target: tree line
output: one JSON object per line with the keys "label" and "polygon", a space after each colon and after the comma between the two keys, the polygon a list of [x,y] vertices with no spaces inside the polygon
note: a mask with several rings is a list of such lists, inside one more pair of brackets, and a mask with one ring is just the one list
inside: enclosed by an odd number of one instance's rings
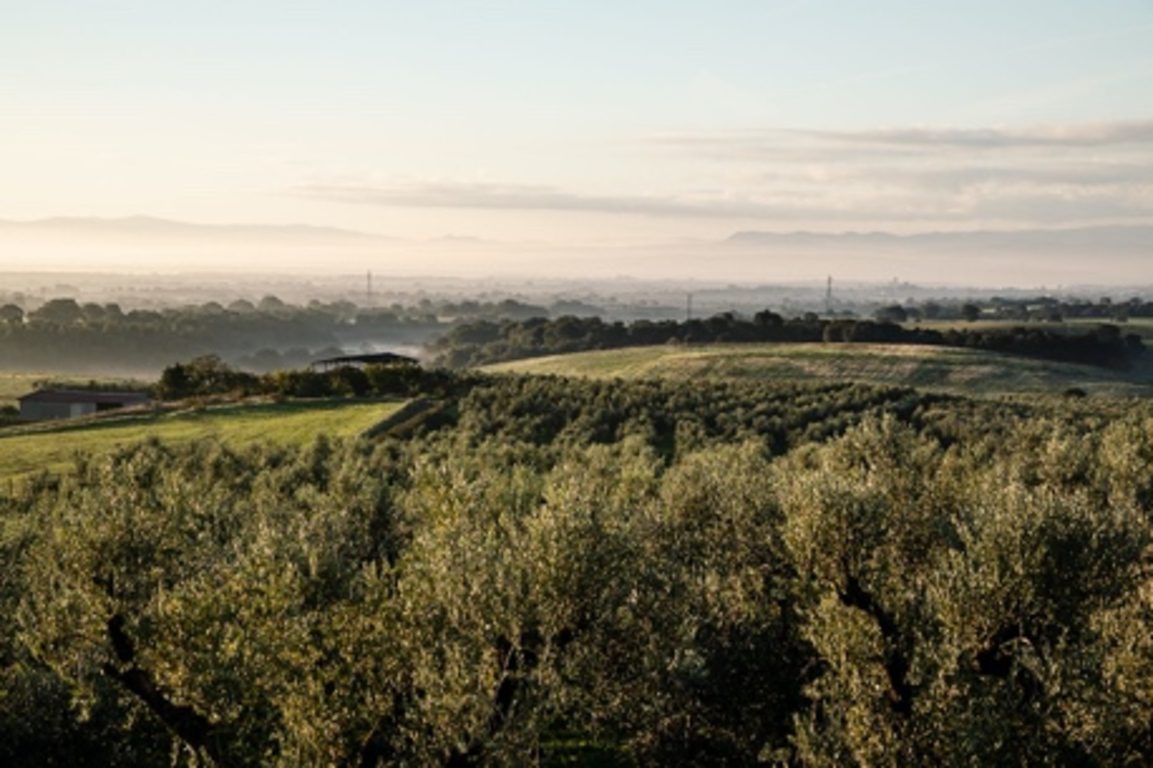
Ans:
{"label": "tree line", "polygon": [[[63,363],[71,371],[157,371],[175,361],[215,354],[233,366],[258,373],[303,368],[316,359],[341,355],[344,350],[426,345],[437,364],[460,367],[545,354],[651,344],[777,341],[935,344],[988,349],[1061,361],[1122,367],[1142,352],[1142,339],[1106,323],[1083,329],[970,327],[946,330],[903,328],[899,323],[917,316],[945,317],[952,311],[930,302],[919,308],[894,305],[878,309],[875,319],[821,318],[812,313],[789,319],[767,310],[746,318],[731,312],[685,322],[638,320],[629,323],[568,315],[549,318],[563,303],[550,308],[516,301],[422,301],[412,306],[360,307],[348,300],[290,305],[271,295],[257,301],[237,300],[225,305],[215,302],[162,309],[123,309],[118,305],[55,298],[27,310],[13,302],[0,306],[0,366],[10,369],[58,369]],[[1147,306],[1136,301],[1118,305],[1023,304],[994,300],[988,306],[962,305],[968,319],[986,316],[1019,319],[1018,308],[1082,317],[1143,316]]]}
{"label": "tree line", "polygon": [[315,359],[342,354],[342,350],[383,345],[419,346],[454,323],[483,318],[520,318],[549,314],[546,308],[515,301],[423,301],[411,306],[358,306],[350,301],[319,302],[293,306],[270,294],[256,302],[240,299],[225,305],[216,302],[159,309],[124,310],[116,303],[79,302],[73,298],[54,298],[27,310],[14,303],[0,305],[0,366],[11,369],[55,369],[63,365],[70,370],[157,370],[178,360],[216,353],[235,366],[258,372],[305,367]]}
{"label": "tree line", "polygon": [[1068,319],[1095,319],[1123,324],[1131,318],[1153,318],[1153,302],[1136,297],[1115,301],[1109,297],[1102,297],[1096,301],[1040,295],[1032,297],[1013,297],[992,296],[988,298],[952,302],[935,300],[889,304],[878,308],[873,317],[894,322],[929,320],[965,320],[971,322],[983,319],[1003,321],[1062,322]]}
{"label": "tree line", "polygon": [[765,309],[746,319],[729,312],[707,318],[673,321],[606,322],[596,317],[533,318],[521,321],[478,321],[457,326],[429,344],[435,363],[451,367],[473,366],[536,356],[591,350],[674,343],[823,342],[852,342],[939,345],[989,350],[1051,360],[1109,367],[1125,367],[1146,350],[1139,334],[1123,334],[1116,325],[1104,324],[1085,329],[1050,329],[1033,327],[948,329],[906,328],[895,322],[822,318],[812,313],[789,319]]}

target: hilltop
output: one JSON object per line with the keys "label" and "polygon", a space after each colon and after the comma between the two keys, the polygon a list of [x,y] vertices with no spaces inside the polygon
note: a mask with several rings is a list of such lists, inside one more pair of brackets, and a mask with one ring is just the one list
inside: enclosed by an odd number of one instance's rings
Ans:
{"label": "hilltop", "polygon": [[1153,394],[1153,385],[1133,372],[1020,357],[981,350],[915,345],[823,343],[769,344],[666,345],[585,352],[528,359],[487,366],[486,371],[607,378],[725,378],[830,382],[855,382],[904,386],[975,395],[1034,393],[1060,393],[1076,388],[1091,394],[1146,396]]}

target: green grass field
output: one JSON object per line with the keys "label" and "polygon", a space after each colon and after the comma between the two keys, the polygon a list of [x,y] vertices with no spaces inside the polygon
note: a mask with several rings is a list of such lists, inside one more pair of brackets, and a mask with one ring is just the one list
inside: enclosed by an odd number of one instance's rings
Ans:
{"label": "green grass field", "polygon": [[136,414],[71,422],[46,422],[0,430],[0,479],[12,479],[42,470],[66,471],[78,453],[98,454],[151,437],[175,443],[215,438],[232,445],[240,446],[265,441],[281,444],[305,444],[321,433],[336,436],[352,436],[362,433],[399,409],[403,402],[326,401],[302,401],[278,404],[240,404],[158,414]]}
{"label": "green grass field", "polygon": [[670,345],[589,352],[530,359],[487,366],[486,371],[582,376],[608,378],[678,377],[743,378],[770,380],[846,381],[905,386],[976,395],[1035,393],[1058,393],[1075,386],[1093,394],[1153,396],[1153,382],[1135,374],[1079,365],[1050,362],[967,349],[904,345],[833,344],[811,343],[807,344],[758,344],[683,346]]}
{"label": "green grass field", "polygon": [[0,406],[11,405],[15,406],[18,398],[32,391],[36,382],[52,378],[52,374],[15,372],[0,372]]}

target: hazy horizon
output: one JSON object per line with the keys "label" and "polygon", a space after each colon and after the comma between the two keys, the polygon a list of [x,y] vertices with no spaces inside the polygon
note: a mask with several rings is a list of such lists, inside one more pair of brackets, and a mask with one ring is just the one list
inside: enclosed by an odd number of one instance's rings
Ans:
{"label": "hazy horizon", "polygon": [[1143,2],[977,2],[954,8],[890,1],[854,9],[830,2],[562,3],[545,7],[522,0],[464,3],[204,3],[188,6],[123,1],[90,5],[50,0],[11,8],[0,32],[0,168],[0,271],[374,271],[397,275],[694,278],[741,281],[890,280],[975,285],[1148,284],[1153,274],[1153,8]]}

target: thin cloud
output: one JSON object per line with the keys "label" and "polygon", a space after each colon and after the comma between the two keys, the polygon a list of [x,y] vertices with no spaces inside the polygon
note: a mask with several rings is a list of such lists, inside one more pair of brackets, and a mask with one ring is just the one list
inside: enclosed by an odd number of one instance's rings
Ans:
{"label": "thin cloud", "polygon": [[660,217],[725,218],[776,218],[795,217],[800,214],[829,213],[827,208],[806,209],[750,199],[730,198],[691,199],[665,196],[627,195],[597,195],[572,192],[549,186],[529,185],[454,183],[430,183],[398,186],[310,185],[297,188],[297,192],[312,198],[356,204],[406,208],[429,208],[519,211],[547,211]]}
{"label": "thin cloud", "polygon": [[664,136],[649,140],[650,146],[733,164],[741,180],[732,184],[756,199],[784,201],[837,211],[834,220],[844,220],[843,211],[856,211],[863,220],[882,210],[880,218],[889,222],[970,221],[975,225],[995,221],[1000,225],[1085,225],[1125,221],[1148,222],[1153,216],[1153,121],[1038,126],[1011,130],[998,128],[899,129],[876,131],[773,130],[754,134]]}
{"label": "thin cloud", "polygon": [[834,183],[814,181],[748,198],[689,198],[642,196],[605,196],[584,194],[542,185],[451,183],[444,182],[393,186],[343,185],[311,185],[298,188],[296,193],[317,199],[355,204],[402,208],[461,209],[500,211],[585,213],[650,217],[783,222],[787,221],[945,223],[990,220],[1023,224],[1090,223],[1097,221],[1148,221],[1153,219],[1153,202],[1149,186],[1081,185],[1049,179],[1046,184],[1010,169],[989,169],[984,177],[954,169],[937,172],[956,177],[924,181],[891,173]]}
{"label": "thin cloud", "polygon": [[725,135],[677,135],[651,138],[647,145],[735,164],[718,176],[707,169],[700,177],[708,193],[672,188],[653,195],[591,193],[548,185],[469,183],[448,181],[398,184],[342,183],[315,184],[297,188],[297,193],[316,199],[385,207],[529,212],[542,211],[675,219],[804,222],[808,225],[858,223],[915,225],[996,222],[1000,225],[1088,225],[1153,219],[1153,122],[1149,121],[1058,125],[1016,129],[898,129],[883,131],[778,131]]}
{"label": "thin cloud", "polygon": [[1047,165],[1043,167],[979,166],[971,165],[922,170],[897,168],[862,171],[857,176],[888,176],[927,186],[952,188],[991,183],[1019,183],[1043,186],[1058,185],[1088,187],[1153,184],[1153,164],[1089,163],[1087,164]]}
{"label": "thin cloud", "polygon": [[1153,163],[1092,162],[1080,163],[1053,162],[985,165],[947,162],[902,164],[890,163],[853,165],[841,163],[808,164],[781,168],[758,175],[749,182],[780,187],[823,186],[838,185],[842,189],[887,190],[889,194],[955,194],[978,188],[1018,187],[1061,192],[1076,189],[1086,194],[1111,194],[1120,198],[1141,196],[1153,190]]}
{"label": "thin cloud", "polygon": [[296,192],[312,198],[352,204],[402,208],[459,209],[502,211],[584,213],[672,218],[692,218],[772,222],[823,221],[832,223],[859,222],[961,222],[972,215],[975,199],[953,195],[931,196],[899,190],[884,195],[870,189],[829,189],[829,185],[815,184],[805,189],[798,188],[768,193],[756,198],[690,198],[643,196],[601,196],[577,193],[550,186],[437,182],[396,186],[340,185],[308,185],[297,188]]}
{"label": "thin cloud", "polygon": [[808,158],[820,156],[862,160],[888,155],[916,157],[928,149],[943,148],[972,149],[1073,149],[1096,148],[1121,150],[1153,148],[1153,120],[1037,126],[1023,129],[946,127],[940,128],[912,127],[870,130],[773,129],[760,132],[732,134],[676,134],[650,137],[644,142],[649,146],[722,159],[734,160]]}
{"label": "thin cloud", "polygon": [[905,128],[862,131],[796,131],[799,135],[816,139],[854,144],[873,144],[921,147],[996,148],[1031,147],[1092,147],[1153,145],[1153,121],[1130,121],[1124,122],[1045,126],[1021,130],[993,128]]}

